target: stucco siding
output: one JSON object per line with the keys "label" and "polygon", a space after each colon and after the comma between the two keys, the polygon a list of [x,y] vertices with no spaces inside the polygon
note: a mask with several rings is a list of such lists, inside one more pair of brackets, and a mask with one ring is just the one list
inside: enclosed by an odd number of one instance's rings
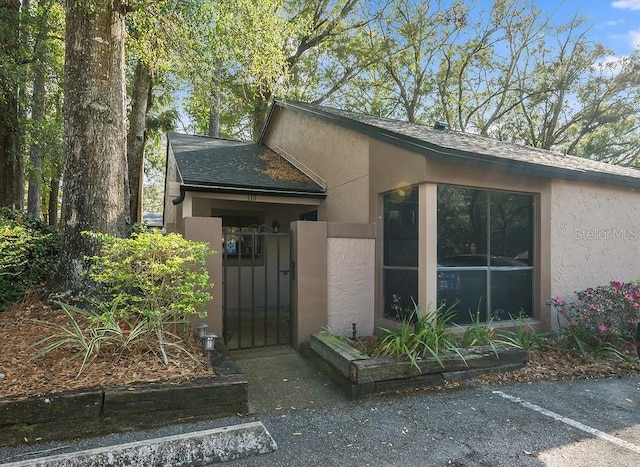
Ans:
{"label": "stucco siding", "polygon": [[368,156],[369,152],[368,138],[360,134],[302,114],[277,109],[272,116],[273,121],[263,141],[271,148],[311,175],[316,175],[326,186],[327,198],[331,203],[322,206],[319,211],[321,220],[336,222],[368,222],[369,196],[368,174],[369,166]]}
{"label": "stucco siding", "polygon": [[[563,181],[553,181],[551,192],[551,296],[570,297],[576,291],[595,286],[605,284],[613,280],[623,281],[640,278],[640,198],[636,192],[615,187],[575,183]],[[552,314],[552,325],[556,322],[555,314]]]}
{"label": "stucco siding", "polygon": [[344,335],[350,336],[352,331],[352,323],[356,323],[358,335],[372,335],[374,331],[374,316],[375,296],[374,291],[375,269],[375,239],[337,238],[327,238],[327,305],[328,327],[334,332]]}
{"label": "stucco siding", "polygon": [[164,221],[165,225],[170,224],[176,224],[177,219],[176,206],[171,202],[180,195],[179,188],[179,176],[175,159],[171,148],[168,149],[165,185],[164,208]]}

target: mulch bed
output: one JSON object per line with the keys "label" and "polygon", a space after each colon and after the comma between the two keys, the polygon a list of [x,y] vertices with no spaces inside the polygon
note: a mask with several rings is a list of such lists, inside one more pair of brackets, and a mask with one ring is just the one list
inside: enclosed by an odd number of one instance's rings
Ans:
{"label": "mulch bed", "polygon": [[[9,310],[0,313],[0,375],[0,398],[12,396],[43,395],[87,388],[121,387],[134,383],[163,381],[179,383],[206,376],[212,376],[213,372],[206,367],[203,358],[201,363],[196,363],[189,355],[176,349],[168,349],[169,365],[164,365],[159,356],[152,352],[140,350],[123,356],[119,358],[115,355],[106,354],[91,361],[79,375],[82,358],[74,358],[74,353],[71,349],[59,348],[37,359],[33,358],[39,349],[33,345],[53,332],[50,328],[39,323],[43,320],[53,323],[63,324],[67,322],[64,313],[36,299],[29,299],[23,303],[12,306]],[[193,340],[185,344],[185,348],[195,355],[202,355],[197,340]]]}
{"label": "mulch bed", "polygon": [[[634,341],[630,339],[622,343],[617,350],[636,361],[635,365],[613,358],[592,358],[583,359],[579,354],[551,348],[547,349],[532,349],[529,353],[529,360],[525,367],[521,369],[502,373],[489,373],[476,378],[473,382],[483,384],[502,384],[528,382],[532,382],[544,380],[567,380],[618,377],[640,374],[640,367]],[[375,336],[363,336],[347,340],[353,347],[370,356],[375,355],[381,341]]]}
{"label": "mulch bed", "polygon": [[[38,350],[33,345],[53,331],[49,328],[38,323],[38,319],[61,324],[66,322],[65,314],[35,298],[19,304],[0,314],[0,375],[0,397],[50,394],[86,388],[122,387],[134,383],[165,381],[179,383],[214,374],[204,363],[196,363],[186,353],[176,350],[169,350],[170,364],[165,366],[158,355],[149,351],[126,354],[118,359],[113,355],[106,354],[91,361],[79,375],[81,359],[75,358],[72,350],[60,348],[36,359],[32,358]],[[565,380],[616,377],[638,374],[640,365],[632,365],[616,359],[594,359],[584,360],[580,356],[563,351],[550,349],[535,349],[530,352],[529,361],[525,367],[516,371],[480,376],[476,381],[483,384],[496,384],[545,380]],[[362,336],[351,342],[354,347],[371,356],[380,343],[376,336]],[[622,350],[631,357],[637,359],[634,342],[630,340]],[[202,354],[195,338],[184,346],[195,355]]]}

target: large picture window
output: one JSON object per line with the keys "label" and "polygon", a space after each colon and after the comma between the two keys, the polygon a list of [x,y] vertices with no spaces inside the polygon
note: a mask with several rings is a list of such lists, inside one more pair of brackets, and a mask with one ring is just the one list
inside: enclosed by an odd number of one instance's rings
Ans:
{"label": "large picture window", "polygon": [[407,187],[383,195],[384,230],[383,279],[383,314],[385,318],[399,321],[409,316],[413,308],[413,300],[418,301],[418,187]]}
{"label": "large picture window", "polygon": [[481,321],[509,319],[513,316],[532,317],[533,308],[534,196],[526,194],[492,191],[446,186],[438,186],[437,219],[438,304],[455,309],[455,323],[468,325],[478,312]]}

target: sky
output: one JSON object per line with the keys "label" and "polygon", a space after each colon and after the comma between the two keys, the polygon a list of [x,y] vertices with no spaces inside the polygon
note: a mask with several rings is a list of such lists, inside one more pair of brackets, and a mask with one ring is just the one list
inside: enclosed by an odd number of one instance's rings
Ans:
{"label": "sky", "polygon": [[618,57],[627,55],[635,49],[640,48],[640,0],[537,0],[538,6],[545,11],[552,13],[557,20],[569,19],[576,11],[581,15],[586,17],[588,23],[593,26],[590,34],[592,38],[613,50]]}

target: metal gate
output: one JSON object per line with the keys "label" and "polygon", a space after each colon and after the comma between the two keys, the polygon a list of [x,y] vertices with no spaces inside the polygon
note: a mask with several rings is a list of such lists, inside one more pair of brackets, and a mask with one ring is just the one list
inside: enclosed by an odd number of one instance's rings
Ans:
{"label": "metal gate", "polygon": [[233,229],[224,233],[223,254],[223,336],[228,349],[236,349],[262,347],[289,344],[291,332],[291,283],[292,279],[291,254],[291,233],[278,232],[244,231],[240,229]]}

